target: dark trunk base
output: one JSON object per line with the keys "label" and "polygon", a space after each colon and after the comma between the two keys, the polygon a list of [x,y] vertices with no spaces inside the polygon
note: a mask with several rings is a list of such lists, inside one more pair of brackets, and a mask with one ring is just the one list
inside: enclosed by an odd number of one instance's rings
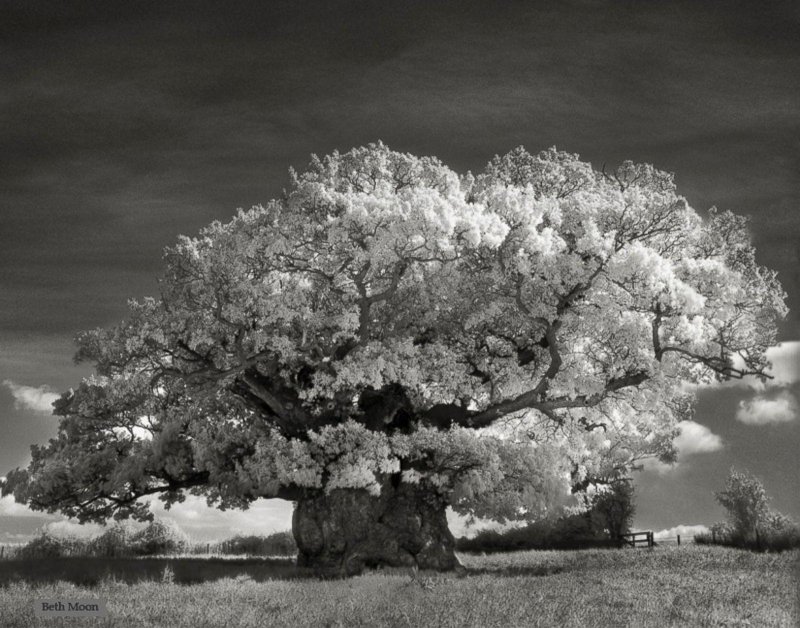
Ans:
{"label": "dark trunk base", "polygon": [[364,567],[391,566],[404,566],[443,571],[461,568],[454,552],[455,542],[448,528],[445,512],[446,506],[437,495],[421,490],[415,485],[401,484],[398,489],[387,483],[379,496],[374,496],[363,490],[336,489],[329,494],[298,501],[293,514],[293,533],[299,549],[298,566],[314,568],[321,576],[341,576],[359,574]]}

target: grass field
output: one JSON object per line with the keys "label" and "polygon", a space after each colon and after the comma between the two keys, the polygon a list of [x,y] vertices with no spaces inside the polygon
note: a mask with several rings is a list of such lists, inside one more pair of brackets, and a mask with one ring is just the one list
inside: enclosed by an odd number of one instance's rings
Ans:
{"label": "grass field", "polygon": [[[413,574],[407,571],[376,572],[346,580],[319,581],[281,561],[192,559],[145,559],[92,564],[73,558],[73,565],[48,561],[53,570],[47,583],[41,564],[0,561],[0,624],[4,627],[57,626],[250,627],[273,626],[476,626],[485,627],[534,626],[798,626],[798,551],[762,555],[729,548],[686,546],[644,550],[539,551],[460,557],[468,570],[465,575]],[[32,603],[35,598],[107,598],[109,613],[107,619],[37,619],[33,617]]]}

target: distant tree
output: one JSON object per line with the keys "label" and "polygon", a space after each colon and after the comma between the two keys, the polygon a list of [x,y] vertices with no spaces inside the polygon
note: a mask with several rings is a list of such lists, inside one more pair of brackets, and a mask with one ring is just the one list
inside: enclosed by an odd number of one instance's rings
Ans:
{"label": "distant tree", "polygon": [[479,176],[459,176],[437,159],[397,153],[380,143],[312,160],[281,199],[240,213],[226,225],[216,222],[167,250],[159,297],[132,303],[127,321],[79,335],[77,359],[94,363],[97,373],[58,400],[59,434],[46,445],[33,447],[29,468],[10,472],[2,490],[37,510],[58,511],[85,521],[151,516],[141,498],[159,494],[168,506],[192,492],[223,508],[245,508],[256,499],[278,497],[296,502],[293,524],[300,562],[326,572],[349,573],[380,563],[452,570],[458,565],[445,514],[448,505],[460,513],[503,520],[547,516],[598,478],[623,473],[645,457],[673,458],[677,422],[691,416],[692,398],[683,384],[764,374],[786,298],[774,272],[757,265],[744,218],[714,210],[703,220],[678,193],[671,174],[628,161],[612,171],[599,172],[573,154],[551,149],[532,155],[521,147],[491,161]]}
{"label": "distant tree", "polygon": [[715,493],[716,498],[727,511],[727,522],[718,522],[711,526],[712,535],[703,537],[704,542],[714,541],[723,544],[762,550],[780,550],[800,547],[800,526],[789,517],[769,507],[770,500],[761,481],[747,471],[737,471],[731,468],[724,491]]}
{"label": "distant tree", "polygon": [[277,555],[286,556],[296,554],[297,546],[290,531],[272,533],[268,536],[250,535],[237,535],[220,543],[218,547],[220,552],[226,554]]}
{"label": "distant tree", "polygon": [[151,522],[144,528],[132,534],[129,541],[130,550],[135,554],[142,555],[171,554],[183,552],[189,547],[189,540],[186,534],[175,524],[157,520]]}
{"label": "distant tree", "polygon": [[131,539],[135,532],[130,528],[120,523],[109,526],[106,530],[89,541],[88,546],[88,552],[94,555],[107,557],[122,556],[132,553]]}
{"label": "distant tree", "polygon": [[733,539],[736,533],[735,529],[728,520],[721,522],[716,522],[710,526],[710,531],[712,535],[712,540],[717,539],[721,541]]}
{"label": "distant tree", "polygon": [[41,528],[38,532],[35,537],[21,548],[18,555],[23,558],[53,558],[77,555],[84,553],[86,544],[83,540],[77,538],[71,537],[56,536],[45,528]]}
{"label": "distant tree", "polygon": [[728,519],[734,531],[746,539],[755,538],[758,532],[758,526],[766,521],[770,513],[768,497],[762,483],[747,471],[740,472],[731,468],[724,490],[715,493],[716,500],[726,509]]}
{"label": "distant tree", "polygon": [[629,530],[635,510],[633,503],[634,489],[632,479],[618,478],[599,485],[597,491],[584,497],[588,509],[583,512],[574,512],[557,517],[548,517],[524,526],[515,527],[501,531],[495,530],[485,530],[470,538],[457,539],[457,548],[461,551],[515,551],[523,549],[573,549],[589,547],[608,547],[614,545],[621,535]]}
{"label": "distant tree", "polygon": [[790,518],[770,508],[769,504],[770,500],[761,481],[747,471],[737,471],[731,468],[724,490],[715,494],[717,501],[726,509],[731,533],[727,536],[746,544],[756,543],[760,545],[766,537],[774,537],[796,532],[797,526]]}
{"label": "distant tree", "polygon": [[630,532],[631,526],[635,512],[634,495],[634,485],[632,480],[628,478],[622,478],[614,481],[603,491],[597,493],[592,501],[591,512],[598,522],[608,533],[612,540],[619,540],[623,534]]}

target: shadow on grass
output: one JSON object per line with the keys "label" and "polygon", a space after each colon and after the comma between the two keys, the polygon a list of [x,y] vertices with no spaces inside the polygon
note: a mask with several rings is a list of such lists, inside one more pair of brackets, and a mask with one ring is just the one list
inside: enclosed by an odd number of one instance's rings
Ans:
{"label": "shadow on grass", "polygon": [[170,573],[166,579],[179,584],[191,584],[240,576],[246,576],[256,581],[275,579],[288,579],[314,578],[313,570],[298,568],[294,563],[294,559],[256,558],[236,559],[194,558],[124,558],[66,557],[62,558],[17,559],[0,561],[0,586],[6,586],[13,582],[26,581],[30,583],[65,581],[84,586],[94,586],[107,578],[127,583],[165,580],[165,572]]}
{"label": "shadow on grass", "polygon": [[[298,568],[292,558],[248,558],[238,559],[204,558],[151,558],[119,557],[111,558],[89,557],[49,558],[12,559],[0,561],[0,587],[21,581],[37,584],[65,581],[81,586],[95,586],[105,579],[132,584],[143,581],[169,581],[178,584],[193,584],[227,578],[247,577],[258,582],[275,580],[318,579],[311,568]],[[539,577],[552,575],[564,571],[563,567],[543,565],[539,566],[514,566],[487,568],[470,568],[451,574],[460,577],[471,577],[485,575],[500,577]],[[411,575],[408,568],[390,569],[363,572],[390,575]],[[448,571],[438,575],[449,575]]]}
{"label": "shadow on grass", "polygon": [[467,577],[485,575],[490,575],[496,577],[543,577],[557,574],[566,571],[565,567],[557,566],[540,565],[542,566],[514,566],[491,568],[468,568],[464,575]]}

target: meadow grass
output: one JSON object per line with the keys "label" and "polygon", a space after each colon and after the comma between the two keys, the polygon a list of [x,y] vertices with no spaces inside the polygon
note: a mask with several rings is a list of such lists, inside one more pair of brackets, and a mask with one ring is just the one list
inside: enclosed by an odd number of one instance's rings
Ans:
{"label": "meadow grass", "polygon": [[[250,627],[273,626],[469,626],[492,627],[527,626],[758,626],[798,626],[798,551],[764,555],[724,547],[683,546],[645,550],[532,551],[484,556],[461,555],[468,572],[461,575],[385,570],[343,580],[317,580],[284,564],[270,577],[262,578],[270,563],[253,577],[244,569],[255,561],[221,561],[204,574],[195,563],[195,573],[205,576],[205,581],[187,585],[176,582],[182,561],[172,561],[172,572],[130,583],[107,573],[94,587],[66,581],[42,582],[6,579],[0,587],[0,625],[6,627],[55,626]],[[35,619],[31,608],[34,598],[107,598],[109,614],[106,619]]]}

